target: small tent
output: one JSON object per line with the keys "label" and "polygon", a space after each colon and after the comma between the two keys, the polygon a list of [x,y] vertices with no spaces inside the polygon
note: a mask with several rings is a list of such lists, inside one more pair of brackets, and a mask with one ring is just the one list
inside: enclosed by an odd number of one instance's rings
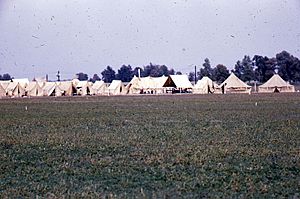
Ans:
{"label": "small tent", "polygon": [[126,89],[128,90],[128,94],[139,94],[143,91],[143,87],[142,83],[141,78],[134,76],[131,81],[127,84]]}
{"label": "small tent", "polygon": [[198,81],[194,87],[193,88],[193,93],[196,94],[206,94],[213,93],[215,89],[218,86],[208,77],[207,76],[203,77],[200,81],[199,79]]}
{"label": "small tent", "polygon": [[91,87],[91,92],[92,90],[91,94],[96,95],[101,95],[105,94],[106,84],[105,85],[104,81],[100,80],[102,81],[96,81]]}
{"label": "small tent", "polygon": [[[6,89],[6,91],[7,95],[12,97],[12,96],[16,97],[20,97],[25,96],[25,88],[22,86],[21,85],[19,82],[10,82]],[[24,83],[23,85],[25,85]]]}
{"label": "small tent", "polygon": [[120,80],[113,80],[112,82],[107,89],[108,94],[111,95],[116,95],[127,94],[127,90],[123,84]]}
{"label": "small tent", "polygon": [[89,95],[91,94],[91,90],[92,88],[88,81],[80,81],[76,82],[77,95],[86,96],[84,95]]}
{"label": "small tent", "polygon": [[233,73],[231,73],[229,77],[220,85],[220,88],[223,89],[224,92],[229,93],[250,93],[251,91],[251,86],[248,85],[242,81]]}
{"label": "small tent", "polygon": [[31,82],[29,82],[26,87],[25,90],[27,96],[43,96],[43,90],[39,83],[35,81]]}
{"label": "small tent", "polygon": [[63,81],[61,82],[56,82],[56,96],[72,96],[76,91],[75,87],[74,87],[72,82],[70,81]]}
{"label": "small tent", "polygon": [[193,86],[189,80],[187,75],[170,75],[165,82],[163,86],[164,87],[171,87],[176,89],[180,91],[180,92],[185,91],[189,90],[187,89],[192,89]]}
{"label": "small tent", "polygon": [[43,96],[61,96],[62,94],[62,90],[60,89],[59,88],[57,83],[55,82],[46,82],[43,88]]}
{"label": "small tent", "polygon": [[278,74],[274,74],[269,80],[262,85],[258,87],[258,92],[264,93],[281,92],[295,92],[295,88],[294,86],[289,84],[289,83],[284,81]]}

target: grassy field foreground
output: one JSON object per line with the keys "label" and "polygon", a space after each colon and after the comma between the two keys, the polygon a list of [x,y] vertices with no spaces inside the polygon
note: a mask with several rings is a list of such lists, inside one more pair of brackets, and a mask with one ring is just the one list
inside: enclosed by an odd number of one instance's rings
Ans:
{"label": "grassy field foreground", "polygon": [[257,95],[213,95],[159,96],[89,97],[26,99],[10,99],[0,100],[0,197],[34,197],[38,196],[51,197],[73,196],[78,197],[96,196],[105,197],[228,197],[272,197],[300,197],[300,94],[289,94]]}

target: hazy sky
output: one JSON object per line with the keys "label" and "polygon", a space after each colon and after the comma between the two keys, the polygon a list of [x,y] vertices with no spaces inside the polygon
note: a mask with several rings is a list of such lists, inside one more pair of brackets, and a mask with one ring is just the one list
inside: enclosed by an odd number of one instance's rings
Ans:
{"label": "hazy sky", "polygon": [[43,76],[48,73],[51,79],[55,79],[56,72],[60,69],[63,79],[72,78],[76,72],[86,72],[91,76],[95,73],[99,74],[108,64],[116,70],[123,64],[129,64],[134,67],[146,65],[151,62],[157,64],[164,64],[171,68],[185,73],[194,70],[193,65],[202,66],[203,60],[207,57],[211,60],[212,66],[221,63],[232,69],[237,60],[242,59],[245,54],[252,56],[256,54],[272,57],[283,50],[286,50],[295,56],[300,57],[300,0],[150,0],[31,0],[0,0],[0,74],[9,73],[17,78],[26,77],[30,78]]}

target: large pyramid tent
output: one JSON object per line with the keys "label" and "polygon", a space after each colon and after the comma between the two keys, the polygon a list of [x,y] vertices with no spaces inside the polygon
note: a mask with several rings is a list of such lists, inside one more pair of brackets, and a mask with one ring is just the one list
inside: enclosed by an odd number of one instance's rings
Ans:
{"label": "large pyramid tent", "polygon": [[250,93],[251,91],[251,86],[248,85],[242,81],[233,73],[231,73],[229,77],[220,85],[220,88],[225,89],[223,90],[227,93]]}
{"label": "large pyramid tent", "polygon": [[198,81],[194,87],[193,88],[193,93],[196,94],[204,94],[213,93],[215,89],[215,87],[217,87],[216,83],[215,85],[214,82],[208,77],[207,76],[203,77],[200,81],[199,79]]}
{"label": "large pyramid tent", "polygon": [[295,92],[295,87],[284,81],[278,74],[274,74],[269,80],[262,85],[258,87],[258,92],[266,93],[279,92]]}

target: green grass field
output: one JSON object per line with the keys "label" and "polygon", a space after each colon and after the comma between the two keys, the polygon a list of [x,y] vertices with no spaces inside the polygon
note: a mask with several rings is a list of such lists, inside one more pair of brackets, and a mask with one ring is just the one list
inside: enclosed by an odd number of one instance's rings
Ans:
{"label": "green grass field", "polygon": [[141,198],[210,197],[300,197],[300,94],[245,95],[190,95],[150,96],[49,98],[31,99],[0,99],[0,197],[64,197],[105,197],[109,198],[132,197]]}

